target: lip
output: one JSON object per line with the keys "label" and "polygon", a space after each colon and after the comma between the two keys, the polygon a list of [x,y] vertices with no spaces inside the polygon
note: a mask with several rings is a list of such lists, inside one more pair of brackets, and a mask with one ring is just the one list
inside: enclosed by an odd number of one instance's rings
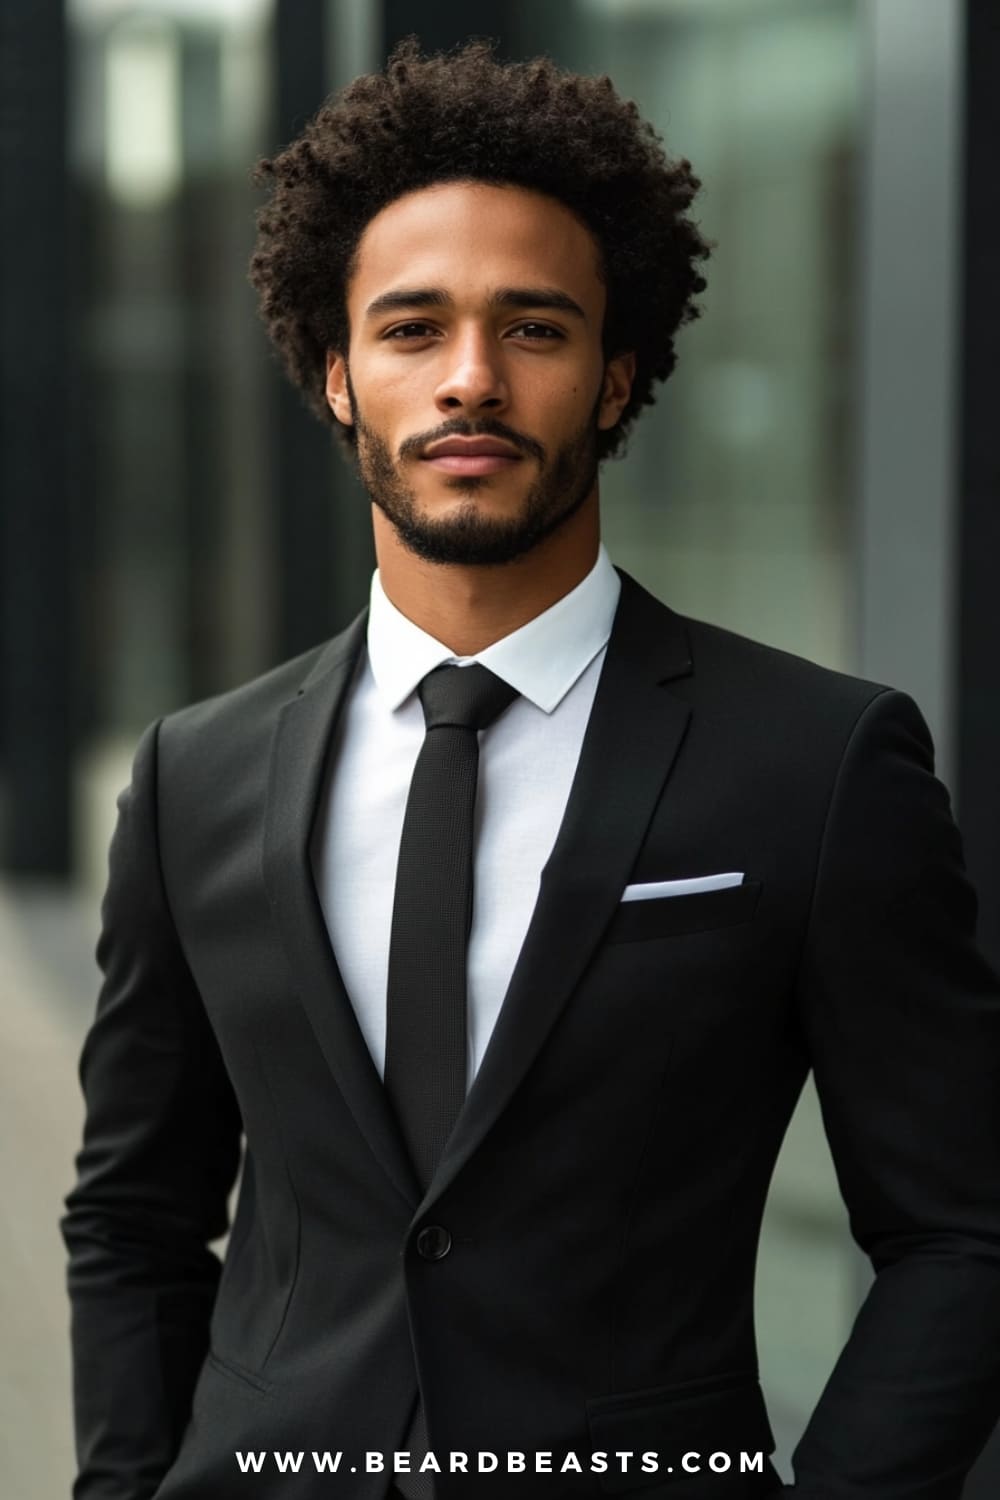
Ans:
{"label": "lip", "polygon": [[459,475],[483,475],[501,472],[511,468],[521,461],[519,455],[508,452],[459,453],[458,452],[440,454],[423,460],[428,465],[442,472]]}
{"label": "lip", "polygon": [[472,437],[452,436],[429,444],[425,449],[422,456],[429,461],[444,457],[502,457],[510,459],[520,459],[520,453],[513,445],[495,437],[485,436]]}
{"label": "lip", "polygon": [[470,437],[452,436],[430,444],[424,451],[423,461],[442,472],[455,475],[474,476],[498,473],[510,468],[521,461],[521,454],[510,444],[500,439],[488,436]]}

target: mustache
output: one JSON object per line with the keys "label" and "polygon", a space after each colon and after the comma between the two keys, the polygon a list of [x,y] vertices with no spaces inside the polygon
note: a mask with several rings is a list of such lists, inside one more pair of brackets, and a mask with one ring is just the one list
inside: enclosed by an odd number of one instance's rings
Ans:
{"label": "mustache", "polygon": [[412,436],[404,440],[399,449],[399,459],[417,457],[430,444],[452,436],[473,437],[494,437],[507,442],[523,453],[541,462],[545,461],[545,448],[536,440],[519,433],[497,419],[487,417],[475,422],[460,418],[455,418],[432,430]]}

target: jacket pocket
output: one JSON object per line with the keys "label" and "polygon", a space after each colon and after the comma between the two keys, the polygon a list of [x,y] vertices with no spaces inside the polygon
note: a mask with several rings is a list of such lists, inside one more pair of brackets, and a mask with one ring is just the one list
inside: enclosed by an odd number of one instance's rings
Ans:
{"label": "jacket pocket", "polygon": [[[653,1387],[587,1400],[586,1407],[592,1448],[608,1455],[608,1470],[598,1476],[603,1492],[619,1495],[641,1489],[676,1487],[678,1498],[703,1492],[742,1494],[748,1485],[773,1486],[777,1480],[768,1458],[775,1446],[759,1381],[753,1371],[738,1371],[677,1385]],[[624,1450],[634,1455],[626,1473],[618,1466],[614,1455]],[[655,1454],[656,1470],[642,1472],[642,1454]],[[742,1468],[744,1454],[755,1464],[759,1453],[761,1467]]]}
{"label": "jacket pocket", "polygon": [[744,881],[741,885],[684,895],[635,900],[620,903],[605,935],[605,942],[612,943],[640,941],[706,931],[750,921],[754,916],[762,888],[761,881]]}
{"label": "jacket pocket", "polygon": [[211,1349],[207,1354],[205,1363],[208,1368],[261,1396],[268,1396],[273,1388],[272,1384],[250,1370],[220,1357]]}

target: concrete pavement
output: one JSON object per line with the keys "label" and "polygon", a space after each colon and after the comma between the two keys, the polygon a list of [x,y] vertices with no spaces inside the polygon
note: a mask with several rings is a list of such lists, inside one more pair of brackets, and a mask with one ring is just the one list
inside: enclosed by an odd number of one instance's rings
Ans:
{"label": "concrete pavement", "polygon": [[78,1051],[93,1008],[98,973],[86,932],[96,933],[97,912],[91,901],[41,887],[22,887],[16,897],[11,888],[0,884],[0,1190],[3,1196],[0,1235],[0,1493],[7,1500],[45,1500],[68,1495],[73,1472],[65,1260],[58,1224],[63,1198],[72,1183],[72,1164],[82,1123],[82,1101],[76,1077]]}

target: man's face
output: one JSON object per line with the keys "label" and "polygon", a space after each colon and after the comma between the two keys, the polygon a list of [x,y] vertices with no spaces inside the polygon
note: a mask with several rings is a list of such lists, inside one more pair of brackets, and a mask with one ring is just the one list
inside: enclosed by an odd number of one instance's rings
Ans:
{"label": "man's face", "polygon": [[630,354],[605,362],[600,344],[606,292],[598,274],[598,249],[588,230],[558,201],[528,190],[461,181],[416,191],[393,202],[369,223],[359,244],[347,297],[350,338],[348,356],[330,352],[326,395],[338,420],[356,426],[359,470],[367,489],[410,551],[436,562],[492,564],[510,561],[552,533],[597,492],[596,431],[614,426],[628,397],[634,365]]}

